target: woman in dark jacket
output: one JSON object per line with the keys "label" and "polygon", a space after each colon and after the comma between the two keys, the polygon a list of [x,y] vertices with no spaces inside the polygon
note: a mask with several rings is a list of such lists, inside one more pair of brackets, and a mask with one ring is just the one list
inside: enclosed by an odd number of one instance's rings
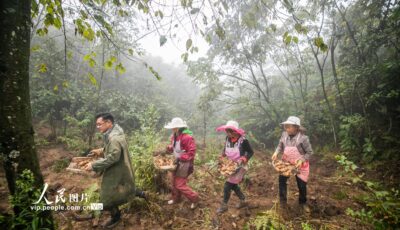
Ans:
{"label": "woman in dark jacket", "polygon": [[218,131],[225,131],[227,135],[225,143],[225,147],[220,156],[220,160],[225,157],[231,160],[236,162],[240,167],[237,172],[227,178],[224,187],[224,197],[220,207],[217,209],[217,213],[222,213],[228,210],[228,202],[230,198],[231,193],[232,189],[238,197],[239,197],[240,201],[236,208],[241,208],[246,206],[245,197],[240,188],[239,184],[242,180],[247,170],[246,164],[253,154],[253,151],[248,141],[243,134],[245,134],[244,130],[240,129],[238,122],[234,121],[228,121],[226,125],[221,126],[216,129]]}

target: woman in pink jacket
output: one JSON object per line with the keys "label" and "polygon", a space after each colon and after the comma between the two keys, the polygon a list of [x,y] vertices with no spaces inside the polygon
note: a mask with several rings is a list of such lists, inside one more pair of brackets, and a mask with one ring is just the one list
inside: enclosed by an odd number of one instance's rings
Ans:
{"label": "woman in pink jacket", "polygon": [[167,124],[164,128],[168,129],[172,129],[171,144],[167,146],[167,151],[174,154],[176,160],[177,166],[176,170],[173,173],[173,180],[172,199],[168,201],[168,204],[173,204],[179,202],[182,194],[184,196],[191,201],[191,209],[196,208],[199,198],[198,194],[190,188],[187,184],[189,175],[193,173],[194,167],[194,161],[196,150],[196,144],[191,132],[188,128],[187,123],[180,118],[173,118],[171,122]]}

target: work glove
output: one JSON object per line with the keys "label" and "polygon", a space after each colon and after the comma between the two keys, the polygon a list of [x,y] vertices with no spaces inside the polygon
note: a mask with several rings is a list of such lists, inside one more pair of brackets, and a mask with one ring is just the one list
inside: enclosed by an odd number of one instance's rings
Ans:
{"label": "work glove", "polygon": [[304,160],[300,159],[296,161],[296,168],[300,168],[304,162]]}
{"label": "work glove", "polygon": [[101,147],[100,149],[95,149],[91,150],[87,156],[90,157],[99,157],[101,155],[102,151]]}
{"label": "work glove", "polygon": [[173,146],[171,144],[166,147],[166,152],[170,153],[173,152]]}
{"label": "work glove", "polygon": [[278,156],[278,153],[276,152],[272,155],[271,159],[272,157],[272,161],[276,161]]}
{"label": "work glove", "polygon": [[239,166],[246,165],[248,160],[245,156],[241,156],[243,157],[240,157],[238,164],[239,162]]}

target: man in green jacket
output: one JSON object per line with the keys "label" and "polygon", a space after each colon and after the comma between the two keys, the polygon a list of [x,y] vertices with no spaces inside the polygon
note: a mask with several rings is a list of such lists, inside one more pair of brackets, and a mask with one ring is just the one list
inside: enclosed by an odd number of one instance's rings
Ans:
{"label": "man in green jacket", "polygon": [[127,202],[128,198],[131,194],[135,194],[134,176],[128,151],[128,147],[124,133],[122,129],[119,125],[114,123],[114,117],[109,113],[101,113],[96,116],[96,128],[103,134],[104,146],[103,148],[97,149],[91,151],[92,155],[104,156],[105,157],[87,165],[85,169],[88,171],[102,172],[102,178],[100,194],[100,201],[103,205],[104,210],[111,211],[111,218],[105,222],[104,227],[111,228],[115,226],[121,219],[121,213],[118,206]]}

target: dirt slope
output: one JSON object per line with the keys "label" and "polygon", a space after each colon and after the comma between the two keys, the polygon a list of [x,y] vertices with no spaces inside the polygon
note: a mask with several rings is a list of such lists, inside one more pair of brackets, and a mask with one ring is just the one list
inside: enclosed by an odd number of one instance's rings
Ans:
{"label": "dirt slope", "polygon": [[[355,220],[345,214],[346,207],[359,208],[359,204],[353,201],[355,196],[360,192],[357,187],[337,180],[336,173],[337,164],[331,159],[323,159],[321,155],[314,155],[311,161],[311,171],[308,186],[308,196],[311,212],[308,216],[299,210],[297,203],[298,192],[295,178],[290,178],[288,188],[288,210],[284,212],[279,212],[277,204],[278,196],[278,175],[274,170],[270,162],[270,154],[258,150],[252,160],[251,166],[241,187],[247,198],[249,207],[238,210],[233,207],[238,201],[237,197],[232,193],[228,212],[217,216],[216,211],[222,199],[222,193],[224,181],[215,168],[210,168],[206,165],[197,166],[194,173],[190,179],[190,185],[200,193],[201,202],[198,208],[190,211],[188,200],[175,205],[166,205],[170,194],[150,194],[151,200],[148,204],[139,200],[134,200],[130,205],[122,206],[123,220],[114,229],[242,229],[247,226],[251,229],[255,229],[255,218],[274,221],[280,222],[282,228],[301,229],[301,223],[307,223],[316,229],[322,228],[329,229],[360,229],[360,224]],[[54,200],[58,190],[65,188],[65,197],[70,193],[76,193],[80,194],[95,183],[99,183],[100,178],[68,172],[64,170],[56,171],[62,161],[68,162],[74,155],[68,151],[61,145],[53,145],[46,147],[39,147],[38,151],[41,169],[46,182],[49,186],[50,200]],[[72,211],[58,211],[53,213],[58,225],[58,229],[91,229],[93,225],[93,220],[78,221],[73,217],[80,212]],[[5,186],[0,187],[0,208],[2,213],[10,211],[7,202],[8,192]],[[106,212],[100,219],[100,223],[109,216]],[[4,179],[4,172],[0,171],[0,177]],[[6,181],[1,181],[3,185]]]}
{"label": "dirt slope", "polygon": [[[357,188],[335,181],[336,163],[332,160],[323,160],[318,156],[314,156],[311,165],[311,174],[308,186],[308,199],[312,212],[308,215],[301,212],[297,204],[297,186],[294,178],[290,178],[288,188],[288,200],[289,206],[287,211],[282,213],[277,210],[278,184],[277,175],[270,163],[269,154],[262,152],[256,152],[251,168],[248,173],[246,179],[241,185],[250,206],[239,210],[233,207],[238,201],[237,197],[232,193],[228,212],[217,216],[216,211],[222,199],[223,180],[215,169],[210,169],[205,165],[196,167],[195,173],[191,178],[191,186],[200,193],[201,202],[198,208],[190,211],[188,200],[175,205],[167,205],[168,194],[151,194],[152,199],[149,208],[143,208],[144,202],[137,201],[132,207],[122,206],[123,220],[115,229],[243,229],[252,218],[264,215],[278,219],[284,226],[295,229],[301,229],[301,223],[307,223],[316,228],[324,227],[328,229],[359,229],[357,222],[345,214],[346,207],[351,207],[355,208],[359,205],[350,200],[352,193],[356,193]],[[66,157],[73,157],[61,147],[40,149],[41,165],[46,182],[50,183],[53,187],[63,187],[69,192],[82,192],[99,179],[87,176],[64,172],[56,173],[51,169],[51,163]],[[92,228],[93,220],[77,221],[73,218],[74,212],[54,212],[60,229],[87,229]],[[106,212],[100,219],[100,223],[109,216]]]}

